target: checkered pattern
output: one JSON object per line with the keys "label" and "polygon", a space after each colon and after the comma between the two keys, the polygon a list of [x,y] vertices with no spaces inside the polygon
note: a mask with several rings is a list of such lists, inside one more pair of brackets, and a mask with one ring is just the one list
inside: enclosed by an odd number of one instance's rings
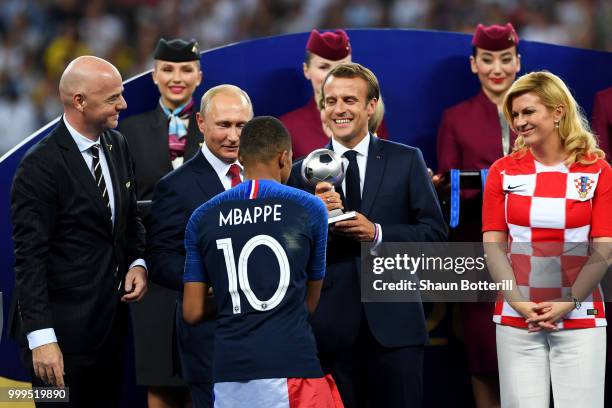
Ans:
{"label": "checkered pattern", "polygon": [[[570,296],[573,283],[588,258],[588,244],[590,237],[612,237],[612,170],[607,162],[600,160],[590,165],[575,164],[568,168],[564,164],[546,166],[536,161],[528,151],[522,156],[515,154],[500,159],[491,167],[487,179],[483,209],[483,231],[507,231],[511,242],[509,256],[519,289],[526,299],[537,302]],[[597,288],[582,304],[581,308],[570,313],[559,323],[559,328],[586,328],[606,325],[604,306],[601,289]],[[496,303],[493,319],[495,323],[527,328],[524,318],[501,297]]]}

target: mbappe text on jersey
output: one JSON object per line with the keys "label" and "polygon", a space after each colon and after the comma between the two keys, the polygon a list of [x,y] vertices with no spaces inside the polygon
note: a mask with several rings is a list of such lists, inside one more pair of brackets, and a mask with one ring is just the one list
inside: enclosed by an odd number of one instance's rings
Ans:
{"label": "mbappe text on jersey", "polygon": [[233,208],[226,214],[220,211],[219,214],[219,226],[252,224],[260,222],[276,222],[281,221],[281,213],[282,205],[277,204],[273,205],[256,206],[251,208],[240,209],[242,208]]}

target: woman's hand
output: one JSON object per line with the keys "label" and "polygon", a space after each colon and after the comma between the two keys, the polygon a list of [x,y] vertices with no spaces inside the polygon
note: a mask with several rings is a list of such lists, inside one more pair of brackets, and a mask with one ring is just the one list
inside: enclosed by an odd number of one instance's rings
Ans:
{"label": "woman's hand", "polygon": [[[527,319],[527,322],[531,325],[533,325],[535,329],[558,330],[556,323],[569,313],[575,308],[574,302],[568,301],[553,301],[551,302],[543,302],[538,304],[534,310],[537,312],[537,316]],[[537,330],[530,330],[531,331],[539,331]]]}

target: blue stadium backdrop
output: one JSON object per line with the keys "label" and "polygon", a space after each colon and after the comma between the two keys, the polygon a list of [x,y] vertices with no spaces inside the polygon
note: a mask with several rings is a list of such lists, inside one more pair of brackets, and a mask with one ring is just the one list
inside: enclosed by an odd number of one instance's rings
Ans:
{"label": "blue stadium backdrop", "polygon": [[[419,147],[430,167],[435,168],[435,152],[437,127],[444,109],[475,94],[479,86],[477,79],[470,71],[468,61],[471,51],[470,36],[465,34],[414,30],[380,29],[348,30],[353,48],[353,60],[371,68],[380,81],[387,111],[385,117],[391,139]],[[235,84],[248,92],[252,99],[256,115],[279,115],[304,105],[312,93],[310,83],[303,78],[301,66],[308,33],[298,33],[237,43],[203,52],[201,59],[204,79],[195,96],[198,101],[205,90],[222,83]],[[561,76],[569,85],[590,118],[594,92],[612,85],[612,53],[521,41],[519,49],[522,56],[522,73],[545,69]],[[425,398],[427,406],[447,406],[449,402],[470,398],[471,389],[462,358],[460,342],[454,342],[456,319],[451,318],[452,307],[442,304],[427,306],[432,346],[427,349],[425,375]],[[0,160],[0,290],[3,294],[5,328],[14,281],[9,198],[12,177],[23,154],[55,126],[55,120],[34,134]],[[160,95],[146,72],[125,82],[125,92],[128,108],[121,119],[154,108]],[[0,385],[29,380],[19,362],[17,345],[3,334],[0,346]],[[135,391],[131,365],[126,364],[125,406],[145,406],[144,391]],[[132,356],[128,345],[128,362]]]}

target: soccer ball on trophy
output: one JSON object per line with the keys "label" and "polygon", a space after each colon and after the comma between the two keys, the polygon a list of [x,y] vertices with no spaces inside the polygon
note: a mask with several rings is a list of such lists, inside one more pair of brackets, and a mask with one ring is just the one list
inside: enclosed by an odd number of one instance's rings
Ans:
{"label": "soccer ball on trophy", "polygon": [[[302,162],[301,173],[303,180],[309,185],[314,187],[320,182],[326,182],[330,183],[334,186],[340,186],[345,176],[344,166],[341,159],[334,151],[327,149],[317,149],[309,154]],[[338,221],[349,219],[356,217],[356,211],[351,211],[344,213],[340,208],[329,211],[328,224],[332,224]]]}
{"label": "soccer ball on trophy", "polygon": [[304,180],[309,185],[314,187],[318,183],[323,181],[328,182],[336,186],[341,184],[345,176],[343,164],[339,156],[334,151],[327,149],[317,149],[310,153],[302,162],[301,173]]}

